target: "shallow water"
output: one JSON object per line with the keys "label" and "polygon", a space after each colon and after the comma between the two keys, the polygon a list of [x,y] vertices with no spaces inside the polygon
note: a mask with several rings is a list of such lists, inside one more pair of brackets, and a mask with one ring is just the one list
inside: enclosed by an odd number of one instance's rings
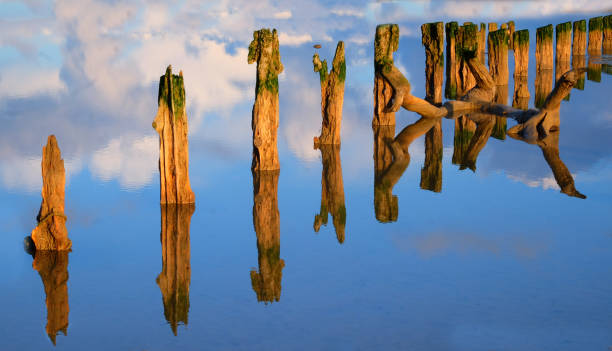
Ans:
{"label": "shallow water", "polygon": [[[415,96],[425,96],[425,59],[419,28],[424,21],[516,22],[516,29],[530,29],[529,106],[534,107],[535,27],[603,15],[605,10],[584,5],[583,13],[558,13],[537,3],[465,5],[465,12],[457,12],[455,3],[442,3],[436,11],[421,4],[366,4],[352,7],[312,5],[232,4],[198,7],[188,2],[172,10],[150,5],[83,3],[36,8],[12,4],[0,5],[3,26],[12,21],[14,32],[0,45],[0,120],[4,123],[0,133],[0,247],[2,319],[0,323],[0,350],[54,349],[67,350],[271,349],[508,350],[605,350],[612,345],[612,200],[611,78],[603,72],[599,82],[588,80],[561,105],[560,154],[584,200],[562,194],[538,146],[513,139],[489,139],[477,159],[475,172],[452,164],[454,121],[442,120],[443,148],[441,193],[420,189],[425,146],[423,135],[410,145],[410,163],[391,191],[397,198],[397,215],[380,222],[375,208],[374,135],[372,128],[373,40],[377,23],[400,23],[400,45],[394,61],[410,81]],[[256,67],[247,64],[246,51],[253,29],[278,27],[284,73],[280,76],[279,177],[262,180],[269,188],[260,194],[272,208],[277,200],[278,215],[254,211],[254,180],[251,170],[251,115]],[[157,83],[167,64],[184,71],[190,127],[190,180],[196,196],[196,208],[170,212],[159,205],[158,138],[151,125],[156,109]],[[341,242],[342,213],[330,214],[317,233],[313,228],[322,207],[322,155],[311,146],[321,124],[319,76],[312,71],[313,44],[322,44],[319,54],[331,62],[337,39],[346,41],[347,71],[341,150],[332,164],[343,186],[346,224]],[[66,212],[73,249],[67,256],[42,258],[33,270],[33,257],[23,251],[23,239],[34,229],[41,199],[40,154],[48,134],[56,134],[67,167]],[[418,119],[417,114],[403,110],[396,114],[395,134]],[[162,219],[189,224],[180,231],[164,230]],[[56,306],[49,313],[45,300],[53,283]],[[279,234],[279,241],[258,246],[258,238]],[[609,56],[592,60],[610,64]]]}

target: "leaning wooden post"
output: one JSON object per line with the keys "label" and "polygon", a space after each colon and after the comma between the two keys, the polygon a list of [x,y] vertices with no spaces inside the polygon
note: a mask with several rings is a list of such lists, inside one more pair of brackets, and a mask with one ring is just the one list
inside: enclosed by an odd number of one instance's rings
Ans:
{"label": "leaning wooden post", "polygon": [[455,50],[457,59],[458,71],[458,75],[457,79],[458,85],[458,96],[462,96],[469,90],[476,85],[476,81],[471,71],[468,66],[467,61],[472,55],[477,54],[478,48],[477,26],[471,23],[467,23],[459,27],[456,44],[456,48]]}
{"label": "leaning wooden post", "polygon": [[552,24],[550,24],[536,29],[536,71],[547,70],[553,70],[553,48],[552,44],[553,38],[553,28]]}
{"label": "leaning wooden post", "polygon": [[506,29],[501,29],[493,32],[489,32],[489,41],[491,45],[488,55],[489,63],[489,70],[491,75],[494,80],[496,85],[507,85],[509,76],[508,65],[508,35]]}
{"label": "leaning wooden post", "polygon": [[322,124],[320,136],[314,138],[315,147],[321,144],[340,144],[342,115],[346,69],[344,50],[344,43],[339,40],[332,64],[332,68],[331,72],[327,72],[327,60],[321,61],[317,53],[313,57],[314,72],[318,72],[320,77],[321,91],[321,102]]}
{"label": "leaning wooden post", "polygon": [[597,56],[601,55],[602,50],[603,34],[602,32],[603,28],[603,20],[601,16],[589,18],[588,48],[588,52],[589,56]]}
{"label": "leaning wooden post", "polygon": [[395,125],[395,112],[385,112],[386,108],[389,104],[393,94],[393,89],[391,85],[382,75],[382,70],[390,70],[393,63],[393,53],[398,50],[399,40],[399,28],[397,24],[385,24],[377,26],[376,31],[374,45],[374,65],[375,69],[374,90],[374,114],[372,124],[373,126],[380,125]]}
{"label": "leaning wooden post", "polygon": [[340,145],[321,145],[319,148],[321,152],[322,160],[321,195],[321,200],[320,213],[315,216],[313,227],[317,233],[322,225],[327,225],[328,221],[328,214],[331,214],[334,228],[338,242],[342,244],[345,239],[346,211],[342,172],[340,153]]}
{"label": "leaning wooden post", "polygon": [[161,204],[161,231],[160,238],[162,250],[162,271],[155,280],[162,294],[165,318],[170,325],[174,335],[176,336],[178,326],[182,321],[183,325],[188,325],[188,316],[190,305],[189,296],[191,274],[190,257],[190,228],[191,218],[195,210],[195,204]]}
{"label": "leaning wooden post", "polygon": [[[557,25],[555,29],[556,42],[555,71],[555,82],[566,72],[570,70],[570,60],[572,49],[571,38],[572,26],[571,22],[566,22]],[[569,100],[570,96],[569,94],[565,96],[565,100]]]}
{"label": "leaning wooden post", "polygon": [[195,197],[190,185],[189,176],[188,135],[188,121],[185,102],[185,91],[182,71],[177,75],[172,74],[172,67],[168,65],[165,75],[160,77],[158,100],[158,110],[152,125],[159,135],[159,142],[160,152],[159,159],[160,181],[160,203],[164,204],[171,203],[195,203]]}
{"label": "leaning wooden post", "polygon": [[50,135],[47,140],[47,144],[42,148],[42,159],[41,164],[43,184],[42,187],[42,201],[37,218],[38,223],[36,227],[31,233],[31,238],[35,246],[36,250],[70,250],[72,245],[71,241],[68,237],[66,225],[66,215],[64,214],[65,198],[65,173],[64,162],[56,139],[54,135]]}
{"label": "leaning wooden post", "polygon": [[445,97],[448,99],[457,99],[457,67],[455,47],[456,47],[456,39],[458,30],[458,26],[457,22],[450,22],[445,24],[446,36],[446,74]]}
{"label": "leaning wooden post", "polygon": [[283,70],[279,49],[278,35],[276,30],[263,29],[253,32],[253,39],[249,46],[248,63],[257,62],[257,71],[255,91],[255,100],[252,112],[253,148],[252,171],[276,170],[280,169],[277,145],[277,132],[279,121],[278,76]]}
{"label": "leaning wooden post", "polygon": [[512,41],[515,66],[514,73],[514,84],[513,107],[524,109],[527,109],[530,96],[528,85],[528,74],[529,52],[529,33],[527,29],[514,32]]}
{"label": "leaning wooden post", "polygon": [[282,271],[285,265],[284,260],[280,258],[280,217],[278,207],[278,184],[279,170],[267,172],[253,172],[253,186],[254,190],[253,209],[253,223],[257,238],[258,260],[259,271],[251,270],[250,275],[252,287],[256,294],[258,302],[279,302],[281,294]]}

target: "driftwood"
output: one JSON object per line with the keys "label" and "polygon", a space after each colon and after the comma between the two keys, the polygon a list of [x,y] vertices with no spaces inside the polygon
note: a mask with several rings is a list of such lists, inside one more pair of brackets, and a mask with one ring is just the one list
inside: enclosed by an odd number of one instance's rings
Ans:
{"label": "driftwood", "polygon": [[66,225],[66,217],[64,213],[65,199],[65,173],[64,162],[56,139],[54,135],[48,137],[47,144],[43,148],[41,165],[43,184],[41,193],[42,195],[42,201],[37,218],[38,223],[36,227],[31,233],[31,238],[37,250],[71,250],[72,243],[68,236]]}
{"label": "driftwood", "polygon": [[321,195],[321,200],[320,213],[315,216],[313,227],[317,233],[322,225],[327,225],[328,221],[328,214],[331,214],[334,228],[338,242],[342,244],[345,239],[346,211],[343,182],[339,145],[320,145],[319,148],[321,152],[322,160]]}
{"label": "driftwood", "polygon": [[344,49],[344,43],[340,40],[337,45],[334,58],[332,64],[332,70],[328,73],[326,60],[321,61],[318,54],[314,53],[313,60],[314,72],[318,72],[320,76],[321,92],[321,102],[322,124],[320,137],[314,137],[314,142],[315,146],[321,144],[340,144],[340,137],[342,117],[342,111],[344,95],[344,89],[346,73],[346,69]]}
{"label": "driftwood", "polygon": [[170,204],[161,206],[161,233],[160,237],[162,249],[162,271],[156,280],[162,294],[165,318],[170,325],[173,332],[176,337],[179,323],[188,324],[190,277],[191,279],[190,252],[190,229],[191,217],[195,210],[195,204]]}
{"label": "driftwood", "polygon": [[258,302],[279,302],[281,295],[282,270],[285,264],[280,257],[280,217],[278,207],[278,183],[279,171],[263,171],[261,172],[253,172],[254,202],[253,207],[253,223],[257,238],[259,272],[251,269],[250,274],[252,287],[256,294]]}

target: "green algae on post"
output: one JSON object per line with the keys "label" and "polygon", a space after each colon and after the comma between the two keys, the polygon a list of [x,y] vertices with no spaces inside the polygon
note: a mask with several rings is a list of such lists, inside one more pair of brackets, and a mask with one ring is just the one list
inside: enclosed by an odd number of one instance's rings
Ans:
{"label": "green algae on post", "polygon": [[446,73],[445,96],[448,99],[453,99],[457,98],[457,67],[455,47],[456,45],[456,39],[458,31],[458,22],[450,22],[445,24],[446,40]]}
{"label": "green algae on post", "polygon": [[509,76],[508,65],[508,34],[507,30],[502,28],[502,29],[492,32],[488,34],[490,44],[489,53],[489,70],[493,79],[497,85],[507,85]]}
{"label": "green algae on post", "polygon": [[457,95],[460,96],[466,93],[470,89],[476,85],[476,81],[466,61],[477,56],[478,48],[478,35],[477,37],[478,27],[474,24],[468,23],[459,27],[456,42],[455,52],[457,63]]}
{"label": "green algae on post", "polygon": [[586,25],[586,20],[580,20],[573,23],[572,54],[574,56],[582,56],[586,55],[587,40]]}
{"label": "green algae on post", "polygon": [[603,18],[600,16],[589,19],[588,25],[589,29],[588,38],[588,51],[589,55],[601,55],[602,50],[603,34],[602,32],[603,28]]}
{"label": "green algae on post", "polygon": [[543,70],[552,70],[553,66],[553,48],[552,44],[553,38],[553,28],[552,24],[547,25],[536,29],[536,71]]}

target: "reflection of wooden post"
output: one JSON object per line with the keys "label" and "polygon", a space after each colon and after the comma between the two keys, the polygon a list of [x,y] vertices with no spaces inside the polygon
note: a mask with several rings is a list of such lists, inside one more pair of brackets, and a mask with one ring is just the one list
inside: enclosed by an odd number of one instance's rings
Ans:
{"label": "reflection of wooden post", "polygon": [[423,167],[421,170],[421,178],[420,185],[421,189],[437,192],[441,192],[442,186],[442,166],[443,150],[441,121],[438,121],[427,133],[425,137],[425,159]]}
{"label": "reflection of wooden post", "polygon": [[600,63],[595,63],[598,61],[593,60],[593,59],[590,55],[588,59],[587,75],[587,79],[590,81],[597,82],[597,83],[601,82],[601,78],[602,64]]}
{"label": "reflection of wooden post", "polygon": [[457,60],[458,70],[458,75],[457,79],[458,85],[457,90],[458,96],[462,96],[469,90],[476,85],[476,81],[467,63],[470,58],[477,55],[478,49],[478,35],[477,37],[478,28],[475,24],[467,23],[459,27],[457,38],[455,51]]}
{"label": "reflection of wooden post", "polygon": [[38,223],[36,228],[31,233],[31,238],[37,250],[69,250],[72,244],[68,236],[66,225],[66,217],[64,213],[65,197],[65,175],[64,162],[61,156],[61,152],[54,135],[50,135],[43,150],[41,165],[43,182],[42,191],[42,201],[37,218]]}
{"label": "reflection of wooden post", "polygon": [[253,32],[253,41],[249,44],[248,63],[257,62],[256,94],[252,112],[253,150],[252,170],[256,171],[265,170],[280,170],[277,145],[277,131],[279,122],[278,75],[284,70],[280,57],[278,38],[276,28],[272,32],[268,29],[262,29]]}
{"label": "reflection of wooden post", "polygon": [[588,54],[590,55],[597,56],[601,55],[602,50],[603,34],[603,20],[601,16],[589,18],[588,47]]}
{"label": "reflection of wooden post", "polygon": [[67,282],[69,277],[68,272],[68,251],[44,251],[40,250],[35,252],[34,256],[33,267],[39,274],[43,283],[46,296],[47,318],[46,331],[53,344],[56,345],[56,337],[60,331],[65,335],[67,334],[69,311]]}
{"label": "reflection of wooden post", "polygon": [[161,205],[161,232],[160,237],[162,249],[162,271],[156,280],[162,294],[165,318],[170,325],[175,336],[177,335],[177,328],[180,322],[188,325],[188,314],[190,305],[189,297],[191,270],[190,263],[190,227],[191,217],[195,210],[195,204]]}
{"label": "reflection of wooden post", "polygon": [[475,172],[476,169],[476,164],[477,158],[482,149],[483,149],[492,133],[496,123],[496,116],[477,113],[470,116],[475,120],[479,120],[477,126],[461,160],[460,169],[461,170],[468,168]]}
{"label": "reflection of wooden post", "polygon": [[323,144],[340,144],[340,138],[344,92],[344,85],[346,74],[346,68],[344,52],[344,43],[339,40],[332,64],[332,68],[331,72],[327,72],[327,64],[326,60],[321,61],[316,53],[313,57],[314,72],[319,72],[321,87],[321,104],[322,122],[321,133],[319,137],[315,137],[314,145]]}
{"label": "reflection of wooden post", "polygon": [[445,24],[446,34],[446,78],[445,97],[448,99],[457,99],[457,67],[455,47],[456,47],[456,39],[458,30],[458,26],[457,22],[450,22]]}
{"label": "reflection of wooden post", "polygon": [[374,93],[374,114],[372,122],[373,126],[378,125],[395,125],[395,112],[384,112],[391,99],[393,93],[393,89],[389,82],[384,79],[381,73],[382,70],[390,70],[393,63],[393,52],[397,51],[399,43],[399,27],[395,24],[383,24],[376,27],[375,42],[374,64],[375,68]]}
{"label": "reflection of wooden post", "polygon": [[160,203],[195,203],[195,197],[190,185],[189,176],[188,139],[188,125],[185,102],[185,92],[182,71],[177,75],[172,74],[172,69],[169,65],[164,76],[160,77],[158,100],[158,110],[152,126],[159,134],[160,155],[159,159],[160,181]]}
{"label": "reflection of wooden post", "polygon": [[250,275],[253,290],[256,292],[258,301],[269,302],[280,301],[281,292],[282,270],[285,264],[280,257],[280,217],[278,209],[278,183],[279,171],[274,171],[270,172],[253,172],[254,199],[253,212],[253,221],[257,239],[259,272],[251,270]]}
{"label": "reflection of wooden post", "polygon": [[497,85],[504,85],[508,84],[509,73],[508,68],[508,37],[506,29],[501,29],[493,32],[489,32],[489,37],[490,49],[488,54],[489,64],[489,70],[492,77]]}
{"label": "reflection of wooden post", "polygon": [[553,70],[553,48],[552,44],[553,38],[553,28],[552,24],[550,24],[536,29],[536,71],[545,70]]}
{"label": "reflection of wooden post", "polygon": [[513,51],[515,64],[514,75],[514,84],[513,107],[524,109],[527,109],[530,95],[528,87],[528,74],[529,52],[529,33],[527,29],[514,32],[512,41],[513,45]]}
{"label": "reflection of wooden post", "polygon": [[319,148],[321,152],[323,169],[322,172],[322,189],[320,213],[315,215],[314,228],[315,232],[318,232],[321,225],[328,223],[328,212],[332,215],[333,222],[338,242],[342,244],[345,238],[346,211],[343,184],[342,172],[340,154],[340,145],[320,145]]}
{"label": "reflection of wooden post", "polygon": [[612,15],[608,15],[604,17],[603,18],[603,54],[606,55],[612,55]]}
{"label": "reflection of wooden post", "polygon": [[[586,56],[584,55],[578,55],[574,56],[573,54],[572,59],[572,69],[582,69],[587,67],[586,60]],[[584,90],[585,80],[585,72],[581,72],[576,74],[580,75],[579,76],[574,87],[575,89]]]}
{"label": "reflection of wooden post", "polygon": [[421,25],[422,37],[422,43],[425,48],[426,56],[426,100],[435,103],[441,103],[442,97],[443,69],[444,65],[444,27],[442,22],[430,23]]}
{"label": "reflection of wooden post", "polygon": [[[495,116],[494,120],[495,122],[491,135],[493,137],[500,140],[505,140],[506,138],[507,122],[506,117]],[[506,105],[508,102],[508,85],[502,85],[496,87],[496,92],[494,100],[495,103]]]}
{"label": "reflection of wooden post", "polygon": [[[570,56],[572,51],[571,36],[572,30],[572,26],[571,22],[565,22],[557,25],[555,29],[556,39],[556,47],[555,70],[555,82],[566,72],[570,70]],[[569,100],[570,96],[569,93],[565,98],[565,100]]]}
{"label": "reflection of wooden post", "polygon": [[546,98],[552,90],[553,86],[553,78],[551,70],[546,69],[546,70],[536,71],[535,86],[535,105],[538,109],[543,106]]}
{"label": "reflection of wooden post", "polygon": [[397,220],[398,216],[398,198],[392,194],[392,190],[382,184],[381,180],[385,172],[393,162],[393,155],[389,145],[393,140],[395,136],[395,126],[376,126],[373,128],[374,140],[374,203],[376,219],[381,222],[392,222]]}
{"label": "reflection of wooden post", "polygon": [[452,159],[452,163],[458,165],[462,164],[464,158],[471,140],[473,136],[476,129],[476,124],[466,116],[462,116],[456,119],[455,118],[454,139],[454,145]]}

